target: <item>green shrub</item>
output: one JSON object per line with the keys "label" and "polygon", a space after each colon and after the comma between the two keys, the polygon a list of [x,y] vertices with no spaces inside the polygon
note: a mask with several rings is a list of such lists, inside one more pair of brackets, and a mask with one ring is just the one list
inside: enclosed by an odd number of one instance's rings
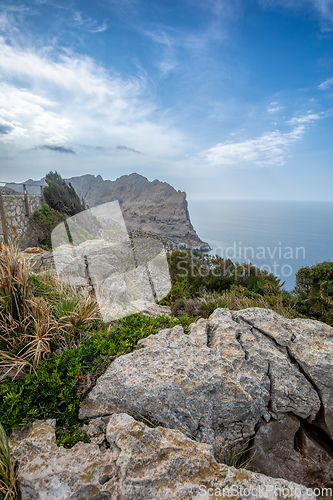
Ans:
{"label": "green shrub", "polygon": [[104,324],[100,322],[99,329],[91,333],[89,338],[83,341],[75,348],[67,348],[59,354],[53,353],[48,360],[41,361],[34,373],[28,374],[21,380],[13,381],[8,378],[0,384],[0,399],[3,403],[0,407],[0,419],[7,433],[17,426],[24,425],[31,420],[53,418],[57,419],[56,437],[58,445],[70,447],[80,440],[88,442],[89,438],[82,433],[78,416],[79,407],[86,395],[100,375],[104,372],[111,362],[113,357],[128,353],[137,347],[138,340],[151,334],[155,334],[159,329],[172,327],[180,323],[188,332],[188,327],[196,318],[185,315],[178,319],[161,316],[154,318],[139,313],[122,319],[110,329]]}
{"label": "green shrub", "polygon": [[177,299],[188,299],[201,296],[208,292],[222,292],[229,289],[234,285],[238,285],[244,287],[261,295],[272,295],[280,293],[280,281],[274,275],[260,270],[250,263],[244,264],[234,263],[229,259],[224,259],[215,255],[210,255],[200,252],[184,250],[174,250],[168,256],[169,267],[172,284],[172,288],[169,294],[160,303],[164,305],[172,305]]}
{"label": "green shrub", "polygon": [[171,306],[172,314],[177,316],[185,312],[191,315],[196,315],[206,318],[218,307],[228,307],[232,309],[237,309],[249,307],[268,307],[288,317],[298,316],[295,310],[295,298],[289,293],[281,289],[280,280],[272,274],[260,270],[251,264],[244,264],[234,263],[229,259],[224,259],[218,256],[213,256],[198,252],[185,250],[174,250],[168,256],[168,260],[172,286],[171,291],[159,304]]}
{"label": "green shrub", "polygon": [[294,291],[297,298],[296,309],[302,314],[324,322],[333,326],[333,262],[326,261],[310,267],[304,267],[299,270],[296,275],[296,283]]}
{"label": "green shrub", "polygon": [[38,235],[39,245],[46,249],[51,249],[51,235],[52,231],[57,225],[65,220],[64,215],[56,210],[55,210],[46,204],[44,202],[41,209],[35,211],[33,216],[34,224]]}

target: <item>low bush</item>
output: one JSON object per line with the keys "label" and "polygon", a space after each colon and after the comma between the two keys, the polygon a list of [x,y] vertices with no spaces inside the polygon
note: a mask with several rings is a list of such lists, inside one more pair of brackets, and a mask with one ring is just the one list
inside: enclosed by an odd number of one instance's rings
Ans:
{"label": "low bush", "polygon": [[174,250],[168,256],[169,267],[172,284],[172,288],[169,294],[160,303],[164,305],[172,306],[176,300],[188,299],[201,296],[208,292],[216,292],[221,293],[229,289],[234,285],[241,286],[262,296],[272,295],[280,293],[280,280],[271,274],[260,270],[250,263],[244,264],[234,263],[229,259],[224,259],[218,256],[210,255],[194,251],[182,250]]}
{"label": "low bush", "polygon": [[39,245],[46,250],[51,250],[51,234],[53,229],[59,224],[65,220],[65,216],[61,213],[48,206],[47,204],[43,203],[41,209],[35,211],[33,216],[34,226],[37,232]]}
{"label": "low bush", "polygon": [[294,291],[297,298],[296,309],[302,314],[317,320],[319,320],[333,326],[333,262],[326,261],[310,267],[304,267],[299,270],[296,275],[296,285]]}
{"label": "low bush", "polygon": [[256,307],[272,309],[285,317],[290,318],[301,317],[300,313],[295,308],[295,302],[291,301],[287,293],[286,300],[284,300],[285,295],[282,291],[278,296],[273,295],[267,296],[261,296],[260,294],[250,291],[246,288],[239,285],[232,285],[230,289],[222,293],[214,292],[206,293],[199,297],[189,299],[177,300],[172,306],[172,313],[176,316],[181,315],[185,313],[190,315],[208,318],[216,308],[228,308],[231,310],[236,310],[245,309],[251,307]]}
{"label": "low bush", "polygon": [[0,407],[0,419],[7,433],[17,426],[25,425],[30,420],[52,418],[57,419],[56,435],[58,444],[69,448],[81,440],[88,442],[89,438],[81,431],[78,416],[79,407],[88,392],[92,387],[97,379],[106,369],[115,357],[130,352],[137,347],[138,340],[156,332],[163,328],[170,328],[178,324],[182,325],[186,331],[195,318],[184,315],[178,319],[162,316],[154,318],[138,313],[120,320],[111,328],[101,322],[98,329],[90,333],[89,337],[74,348],[67,348],[58,354],[54,353],[46,360],[42,360],[34,372],[26,375],[23,379],[14,381],[8,378],[0,384],[0,399],[4,402]]}
{"label": "low bush", "polygon": [[177,316],[185,313],[206,318],[218,307],[226,307],[233,310],[254,307],[270,308],[282,315],[289,318],[301,316],[302,312],[296,309],[297,297],[282,289],[278,278],[271,274],[261,271],[251,264],[234,264],[231,260],[196,252],[174,250],[168,255],[168,260],[172,284],[171,291],[159,304],[171,306],[172,314]]}

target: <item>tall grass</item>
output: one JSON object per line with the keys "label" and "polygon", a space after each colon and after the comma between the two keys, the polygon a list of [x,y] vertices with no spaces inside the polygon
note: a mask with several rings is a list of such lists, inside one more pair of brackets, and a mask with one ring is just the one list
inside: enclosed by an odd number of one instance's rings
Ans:
{"label": "tall grass", "polygon": [[16,482],[16,478],[15,467],[11,460],[8,442],[6,434],[0,422],[0,500],[16,500],[19,498],[17,486]]}
{"label": "tall grass", "polygon": [[0,253],[0,381],[9,375],[15,378],[22,373],[34,370],[42,359],[47,358],[56,348],[71,345],[85,328],[98,314],[98,304],[88,296],[79,295],[76,289],[62,283],[54,276],[39,277],[31,275],[32,265],[12,242],[8,245],[2,245]]}

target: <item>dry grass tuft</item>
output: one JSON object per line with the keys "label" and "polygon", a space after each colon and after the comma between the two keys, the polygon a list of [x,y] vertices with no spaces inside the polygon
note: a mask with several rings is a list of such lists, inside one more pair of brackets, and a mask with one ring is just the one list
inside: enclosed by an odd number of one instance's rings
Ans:
{"label": "dry grass tuft", "polygon": [[57,347],[70,345],[90,322],[98,316],[98,304],[89,297],[78,293],[76,289],[61,282],[55,276],[47,275],[39,277],[39,286],[47,292],[36,296],[33,292],[30,281],[30,272],[32,268],[30,262],[14,244],[3,245],[0,254],[0,381],[9,375],[15,378],[21,374],[34,370],[42,359],[46,359]]}
{"label": "dry grass tuft", "polygon": [[230,290],[221,293],[215,292],[207,293],[200,297],[189,299],[181,299],[175,302],[172,308],[172,313],[179,316],[185,313],[192,316],[200,316],[206,318],[217,308],[227,308],[231,310],[239,310],[251,307],[257,307],[270,309],[287,318],[295,318],[300,316],[295,310],[293,305],[289,302],[285,302],[284,297],[282,293],[269,295],[269,294],[263,296],[257,293],[252,292],[241,286],[233,284]]}

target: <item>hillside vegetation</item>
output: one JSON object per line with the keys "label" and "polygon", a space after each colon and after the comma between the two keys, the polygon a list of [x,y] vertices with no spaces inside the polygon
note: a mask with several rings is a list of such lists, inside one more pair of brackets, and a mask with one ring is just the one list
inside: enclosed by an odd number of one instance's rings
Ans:
{"label": "hillside vegetation", "polygon": [[235,310],[251,307],[269,308],[288,318],[304,317],[319,320],[333,326],[333,262],[325,262],[309,267],[303,267],[296,273],[296,285],[292,294],[283,289],[279,279],[273,275],[261,270],[249,263],[234,263],[230,260],[197,252],[175,250],[169,254],[168,258],[172,284],[172,289],[166,298],[162,300],[159,304],[171,306],[174,315],[185,313],[207,317],[218,307],[225,307]]}

